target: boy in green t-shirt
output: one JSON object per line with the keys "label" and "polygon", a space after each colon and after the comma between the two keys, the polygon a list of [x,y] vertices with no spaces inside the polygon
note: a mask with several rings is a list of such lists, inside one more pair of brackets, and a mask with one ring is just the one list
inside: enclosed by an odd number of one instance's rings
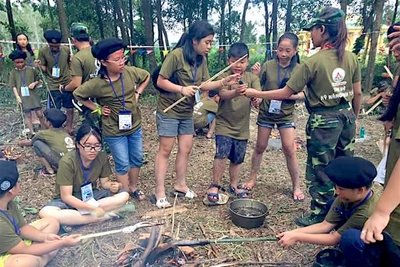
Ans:
{"label": "boy in green t-shirt", "polygon": [[23,146],[33,146],[35,153],[40,159],[45,168],[42,168],[41,175],[46,176],[52,176],[58,168],[59,162],[62,156],[68,152],[75,149],[74,142],[66,130],[63,129],[62,126],[66,120],[66,115],[61,110],[54,108],[44,110],[45,126],[49,129],[40,131],[30,140],[22,140],[18,142],[18,145]]}
{"label": "boy in green t-shirt", "polygon": [[216,123],[215,119],[218,108],[219,98],[218,92],[215,89],[214,91],[204,92],[201,101],[194,106],[193,118],[195,130],[197,135],[197,131],[201,131],[208,126],[208,131],[206,135],[206,139],[211,139],[213,135],[215,128]]}
{"label": "boy in green t-shirt", "polygon": [[289,247],[298,242],[302,242],[321,245],[330,246],[338,245],[342,251],[346,261],[346,266],[360,266],[364,245],[360,237],[362,227],[372,213],[379,198],[371,189],[372,184],[377,172],[375,166],[370,162],[364,159],[357,157],[340,157],[331,161],[324,170],[325,174],[335,185],[335,192],[337,196],[334,200],[323,222],[312,225],[281,233],[277,235],[279,239],[278,243],[284,247]]}
{"label": "boy in green t-shirt", "polygon": [[[226,161],[227,157],[230,161],[229,171],[230,175],[230,182],[229,191],[235,196],[241,198],[247,198],[249,193],[248,191],[238,186],[240,167],[244,160],[248,141],[250,133],[249,126],[251,104],[255,102],[245,96],[246,89],[251,88],[257,90],[261,90],[260,79],[255,75],[246,71],[249,63],[248,56],[231,67],[230,71],[220,76],[223,78],[233,74],[240,74],[241,80],[238,85],[234,85],[222,88],[219,92],[220,99],[216,119],[216,127],[215,131],[216,139],[216,152],[213,165],[213,180],[207,192],[207,196],[204,202],[206,204],[225,204],[227,201],[221,201],[218,192],[221,188],[220,184],[225,170]],[[246,55],[249,55],[249,50],[246,44],[242,43],[236,43],[230,46],[228,54],[228,63],[231,64]]]}
{"label": "boy in green t-shirt", "polygon": [[10,266],[14,267],[23,266],[45,266],[56,254],[60,248],[74,246],[80,242],[80,235],[72,235],[61,238],[57,234],[59,230],[59,224],[57,220],[49,218],[37,220],[31,224],[27,224],[13,199],[20,193],[20,186],[18,182],[19,174],[15,162],[11,161],[0,161],[0,241],[0,267]]}

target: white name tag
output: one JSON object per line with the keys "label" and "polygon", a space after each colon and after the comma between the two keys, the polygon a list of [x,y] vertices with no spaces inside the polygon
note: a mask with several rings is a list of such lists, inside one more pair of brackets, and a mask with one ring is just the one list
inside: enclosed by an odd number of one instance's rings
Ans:
{"label": "white name tag", "polygon": [[282,101],[275,100],[271,100],[268,112],[274,114],[279,114],[281,113],[281,109]]}
{"label": "white name tag", "polygon": [[29,88],[26,86],[22,86],[21,89],[21,96],[25,97],[29,97],[30,95]]}
{"label": "white name tag", "polygon": [[198,91],[196,91],[195,98],[195,102],[198,103],[200,102],[200,92]]}
{"label": "white name tag", "polygon": [[132,115],[131,111],[126,110],[124,111],[120,111],[118,116],[119,124],[119,130],[128,130],[132,129]]}
{"label": "white name tag", "polygon": [[53,67],[52,70],[52,77],[57,78],[61,77],[60,76],[60,68],[56,67]]}

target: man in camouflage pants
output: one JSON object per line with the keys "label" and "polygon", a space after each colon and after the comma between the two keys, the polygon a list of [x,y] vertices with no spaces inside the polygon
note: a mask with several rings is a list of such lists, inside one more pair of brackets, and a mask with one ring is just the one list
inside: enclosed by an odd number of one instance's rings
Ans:
{"label": "man in camouflage pants", "polygon": [[306,182],[309,192],[312,197],[311,204],[311,216],[296,219],[296,223],[302,226],[306,226],[323,221],[329,209],[328,203],[334,196],[334,186],[330,179],[325,175],[323,171],[330,161],[341,156],[353,156],[354,152],[355,138],[355,126],[356,116],[351,108],[334,110],[324,108],[320,110],[316,109],[310,110],[310,116],[307,123],[306,129],[308,154],[306,172]]}

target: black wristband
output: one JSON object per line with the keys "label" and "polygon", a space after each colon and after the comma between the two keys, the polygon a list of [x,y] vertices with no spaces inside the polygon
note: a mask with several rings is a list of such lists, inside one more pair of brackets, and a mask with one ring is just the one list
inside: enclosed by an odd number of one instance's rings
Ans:
{"label": "black wristband", "polygon": [[67,92],[65,88],[67,87],[64,85],[62,85],[61,90],[62,93],[67,93],[68,91]]}

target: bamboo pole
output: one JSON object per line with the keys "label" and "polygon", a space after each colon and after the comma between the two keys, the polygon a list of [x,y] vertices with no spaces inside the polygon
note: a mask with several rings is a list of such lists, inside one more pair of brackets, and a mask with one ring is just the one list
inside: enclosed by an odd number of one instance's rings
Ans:
{"label": "bamboo pole", "polygon": [[[212,81],[219,76],[225,72],[229,69],[235,64],[239,62],[249,55],[247,54],[245,55],[234,62],[216,74],[209,79],[202,83],[198,88],[200,90],[203,86]],[[162,111],[165,113],[183,101],[188,97],[184,96],[178,100],[171,105]]]}

